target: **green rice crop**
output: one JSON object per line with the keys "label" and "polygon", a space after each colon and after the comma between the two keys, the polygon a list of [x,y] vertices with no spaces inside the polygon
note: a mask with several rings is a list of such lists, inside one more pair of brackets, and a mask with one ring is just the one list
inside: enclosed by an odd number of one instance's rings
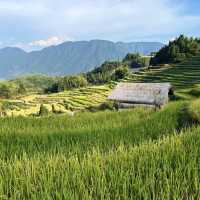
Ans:
{"label": "green rice crop", "polygon": [[171,104],[164,109],[158,112],[150,109],[139,109],[116,112],[102,112],[91,114],[93,113],[82,113],[74,117],[65,116],[40,118],[25,118],[21,117],[13,118],[4,118],[0,119],[0,157],[5,159],[20,156],[25,152],[29,156],[43,152],[54,154],[57,153],[64,153],[65,155],[76,154],[81,157],[84,153],[97,148],[104,152],[117,147],[121,144],[123,144],[127,146],[139,144],[146,140],[154,140],[172,133],[181,128],[185,122],[181,121],[183,113],[183,109],[186,103],[179,102],[174,104]]}
{"label": "green rice crop", "polygon": [[186,129],[186,121],[182,120],[189,102],[176,102],[168,105],[164,109],[157,112],[151,109],[143,109],[141,108],[116,112],[81,113],[74,117],[61,116],[57,117],[53,116],[44,118],[25,118],[21,117],[0,119],[0,199],[7,199],[18,200],[25,199],[29,200],[36,199],[127,199],[197,199],[200,197],[199,172],[199,147],[200,143],[199,128],[193,128],[186,133],[182,132]]}

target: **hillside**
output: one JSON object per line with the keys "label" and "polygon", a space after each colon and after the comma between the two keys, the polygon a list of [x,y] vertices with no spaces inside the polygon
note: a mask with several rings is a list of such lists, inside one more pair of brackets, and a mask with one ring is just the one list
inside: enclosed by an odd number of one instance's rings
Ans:
{"label": "hillside", "polygon": [[132,82],[170,82],[173,86],[176,93],[180,98],[188,99],[196,97],[200,97],[200,55],[196,55],[198,56],[194,56],[191,58],[186,60],[179,64],[175,64],[166,66],[151,67],[150,69],[145,69],[129,76],[125,81]]}
{"label": "hillside", "polygon": [[133,52],[137,52],[146,55],[159,50],[164,44],[153,42],[138,42],[126,43],[120,42],[116,43],[108,41],[98,40],[93,40],[91,41],[68,42],[61,44],[57,46],[52,46],[44,49],[40,51],[36,51],[28,53],[20,49],[16,48],[5,48],[0,50],[0,79],[4,79],[32,73],[40,73],[48,75],[55,75],[74,74],[88,71],[101,64],[105,61],[122,59],[127,53]]}
{"label": "hillside", "polygon": [[[113,82],[98,86],[90,86],[90,85],[86,87],[68,90],[62,92],[50,94],[43,94],[32,92],[31,88],[41,87],[49,84],[50,83],[55,82],[55,79],[48,77],[39,76],[35,77],[34,76],[10,81],[16,83],[21,82],[29,88],[28,93],[18,97],[14,99],[4,99],[0,100],[0,103],[7,115],[11,116],[12,115],[25,115],[38,114],[41,104],[44,104],[52,113],[52,108],[53,106],[57,113],[69,113],[72,111],[82,111],[89,108],[98,106],[105,102],[108,95],[115,83]],[[175,93],[175,99],[179,99],[186,100],[194,99],[200,96],[200,56],[195,56],[179,64],[177,64],[166,66],[151,67],[150,69],[146,68],[141,71],[132,73],[126,78],[122,81],[135,82],[169,82],[173,85]]]}

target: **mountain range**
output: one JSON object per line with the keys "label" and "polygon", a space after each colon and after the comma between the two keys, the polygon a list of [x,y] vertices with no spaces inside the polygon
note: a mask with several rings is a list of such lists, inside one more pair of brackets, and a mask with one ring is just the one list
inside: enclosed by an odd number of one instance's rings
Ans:
{"label": "mountain range", "polygon": [[93,40],[89,41],[66,42],[56,46],[51,46],[38,51],[26,52],[19,48],[14,47],[10,47],[4,48],[0,50],[0,79],[6,79],[28,74],[37,74],[56,75],[75,74],[89,71],[102,64],[103,62],[113,60],[121,60],[128,53],[135,53],[137,52],[144,55],[148,55],[152,52],[158,51],[163,45],[162,43],[154,42],[133,42],[129,43],[119,42],[115,43],[110,41],[100,40]]}

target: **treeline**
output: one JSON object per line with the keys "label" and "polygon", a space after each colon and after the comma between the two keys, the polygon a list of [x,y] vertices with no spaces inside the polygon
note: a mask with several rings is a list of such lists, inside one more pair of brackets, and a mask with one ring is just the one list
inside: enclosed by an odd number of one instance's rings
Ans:
{"label": "treeline", "polygon": [[43,93],[46,88],[49,87],[55,83],[60,79],[56,77],[52,77],[41,75],[31,75],[33,76],[19,77],[19,78],[7,81],[4,81],[0,82],[0,98],[12,98],[20,95],[24,95],[27,93]]}
{"label": "treeline", "polygon": [[45,93],[55,93],[60,92],[66,90],[77,88],[84,87],[88,85],[88,82],[85,76],[83,75],[78,75],[74,76],[70,76],[60,77],[57,82],[54,83],[43,91],[45,91]]}
{"label": "treeline", "polygon": [[152,58],[150,64],[152,65],[167,64],[178,63],[183,61],[188,58],[195,55],[200,52],[200,40],[196,38],[190,38],[183,35],[181,35],[173,41],[170,41],[169,44],[164,47],[158,52],[156,53],[155,57]]}
{"label": "treeline", "polygon": [[103,84],[108,82],[112,80],[115,81],[122,79],[128,75],[129,71],[127,66],[118,65],[118,63],[116,62],[107,62],[102,65],[102,67],[97,68],[93,71],[90,72],[86,74],[83,74],[71,76],[66,76],[61,78],[55,83],[49,87],[44,91],[47,93],[54,93],[77,88],[85,87],[88,85]]}
{"label": "treeline", "polygon": [[55,92],[59,92],[70,89],[84,87],[88,85],[96,85],[103,84],[107,83],[111,81],[118,81],[124,78],[128,75],[131,68],[133,68],[144,67],[149,66],[150,58],[148,57],[142,57],[141,55],[137,54],[127,54],[127,56],[121,61],[108,61],[104,62],[101,66],[87,73],[74,76],[66,76],[61,78],[55,83],[46,89],[45,92],[48,93]]}
{"label": "treeline", "polygon": [[15,96],[24,94],[26,93],[26,89],[24,85],[22,84],[17,85],[12,83],[1,83],[0,86],[0,97],[3,98],[10,98]]}
{"label": "treeline", "polygon": [[130,70],[134,68],[144,67],[149,66],[150,58],[148,57],[144,57],[138,54],[134,54],[128,53],[125,58],[121,61],[106,62],[99,67],[88,73],[87,74],[87,79],[89,83],[94,84],[101,84],[106,83],[110,81],[117,81],[124,78],[128,75]]}

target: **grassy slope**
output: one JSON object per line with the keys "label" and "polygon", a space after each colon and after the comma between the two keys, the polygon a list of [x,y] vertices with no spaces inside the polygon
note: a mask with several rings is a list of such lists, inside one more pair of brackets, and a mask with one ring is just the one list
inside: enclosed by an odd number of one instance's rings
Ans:
{"label": "grassy slope", "polygon": [[127,78],[125,81],[134,82],[170,82],[174,87],[177,96],[183,99],[190,99],[198,97],[200,97],[200,56],[197,56],[190,59],[183,63],[172,66],[166,67],[155,67],[150,70],[143,71],[136,74],[134,74]]}
{"label": "grassy slope", "polygon": [[[188,121],[185,108],[190,101],[179,101],[170,103],[162,110],[158,112],[140,109],[117,112],[81,113],[72,118],[65,116],[42,118],[0,118],[0,196],[4,199],[117,199],[200,199],[200,173],[199,169],[200,141],[200,126],[186,127]],[[142,73],[138,73],[139,77],[132,76],[130,81],[160,81],[159,76],[164,82],[167,74],[178,93],[183,99],[194,98],[198,97],[198,89],[199,79],[195,77],[199,73],[200,67],[197,63],[198,58],[194,58],[190,63],[184,63],[184,68],[176,67],[165,69],[156,69]],[[194,77],[190,79],[185,74],[194,73]],[[195,68],[189,65],[195,63]]]}

